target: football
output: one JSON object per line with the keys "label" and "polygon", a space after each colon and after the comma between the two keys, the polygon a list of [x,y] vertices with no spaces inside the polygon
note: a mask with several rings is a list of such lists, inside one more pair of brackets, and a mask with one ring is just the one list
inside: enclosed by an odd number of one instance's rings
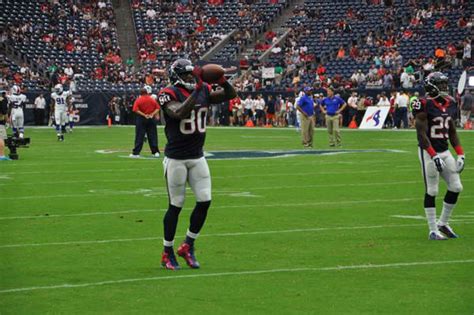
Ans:
{"label": "football", "polygon": [[214,64],[207,64],[202,67],[202,80],[208,83],[214,83],[218,81],[224,74],[224,70],[220,65]]}

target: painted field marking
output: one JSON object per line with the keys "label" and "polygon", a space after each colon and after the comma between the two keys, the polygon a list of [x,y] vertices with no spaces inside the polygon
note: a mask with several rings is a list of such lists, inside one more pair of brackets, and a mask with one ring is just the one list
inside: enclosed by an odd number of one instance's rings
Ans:
{"label": "painted field marking", "polygon": [[[408,202],[421,199],[418,197],[416,198],[388,199],[356,200],[334,201],[306,202],[308,203],[295,203],[259,204],[252,205],[248,204],[238,205],[212,206],[213,209],[242,208],[251,208],[258,207],[262,208],[285,207],[302,207],[324,205],[332,206],[330,205],[351,204],[376,203],[383,202]],[[48,216],[41,215],[17,216],[8,216],[0,217],[0,220],[21,219],[30,219],[55,217],[78,216],[115,214],[118,211],[106,211],[102,212],[79,213],[75,214],[52,214]],[[130,210],[130,212],[150,212],[155,210],[146,209],[144,210]],[[465,199],[474,198],[474,196],[461,196],[460,199]],[[155,211],[166,211],[166,209],[158,209]],[[120,212],[121,213],[127,213],[128,209]],[[37,211],[46,213],[49,211],[45,210],[46,211]]]}
{"label": "painted field marking", "polygon": [[[426,220],[426,217],[421,215],[391,215],[390,217],[405,219],[424,220]],[[474,219],[474,215],[454,215],[450,220],[450,222],[458,222],[466,220],[464,218],[470,219]]]}
{"label": "painted field marking", "polygon": [[[299,229],[279,230],[244,232],[234,232],[224,233],[204,234],[200,235],[200,238],[205,237],[227,237],[238,236],[261,235],[291,233],[299,233],[323,231],[355,230],[377,229],[386,228],[394,228],[413,227],[424,226],[427,224],[400,224],[396,225],[384,225],[339,227],[317,228]],[[0,249],[5,248],[39,247],[48,246],[74,245],[87,244],[102,244],[126,242],[147,241],[154,240],[152,241],[162,240],[162,237],[144,237],[142,238],[112,239],[87,241],[52,242],[42,243],[30,243],[10,244],[0,245]],[[474,221],[463,221],[458,224],[474,224]]]}
{"label": "painted field marking", "polygon": [[265,274],[285,273],[306,272],[331,271],[358,270],[392,268],[440,265],[471,264],[474,263],[474,259],[467,259],[463,260],[431,261],[404,262],[381,264],[343,265],[324,267],[285,268],[275,269],[268,269],[230,272],[210,273],[187,274],[181,275],[177,273],[173,275],[141,278],[132,278],[94,282],[74,284],[68,284],[68,283],[56,285],[14,288],[8,289],[0,290],[0,294],[9,293],[24,292],[40,290],[65,289],[91,287],[106,285],[152,281],[188,279],[195,278],[205,278],[231,276],[241,276]]}

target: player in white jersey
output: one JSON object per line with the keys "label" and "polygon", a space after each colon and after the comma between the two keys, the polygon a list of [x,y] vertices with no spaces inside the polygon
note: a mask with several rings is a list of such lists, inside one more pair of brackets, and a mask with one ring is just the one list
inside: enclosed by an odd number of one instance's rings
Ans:
{"label": "player in white jersey", "polygon": [[54,115],[57,135],[59,141],[64,141],[64,134],[66,131],[66,125],[68,122],[67,112],[68,108],[68,99],[71,95],[71,91],[63,91],[63,87],[60,83],[54,86],[54,91],[51,95],[52,102],[51,106],[54,111]]}
{"label": "player in white jersey", "polygon": [[7,97],[9,104],[9,115],[12,123],[12,127],[14,135],[23,139],[24,135],[24,115],[23,108],[28,98],[23,94],[20,93],[20,88],[16,85],[14,85],[11,90],[11,95]]}

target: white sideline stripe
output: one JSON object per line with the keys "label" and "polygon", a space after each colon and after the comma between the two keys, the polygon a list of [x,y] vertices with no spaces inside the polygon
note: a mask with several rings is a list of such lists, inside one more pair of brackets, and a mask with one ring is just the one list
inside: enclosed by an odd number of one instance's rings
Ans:
{"label": "white sideline stripe", "polygon": [[[218,237],[237,236],[258,235],[273,234],[290,233],[311,232],[322,231],[355,230],[369,229],[392,228],[409,227],[424,226],[427,224],[401,224],[397,225],[383,225],[363,226],[341,227],[315,228],[301,229],[279,230],[244,232],[221,233],[209,234],[201,234],[199,238],[206,237]],[[34,243],[12,244],[0,245],[0,249],[3,248],[36,247],[47,246],[70,245],[85,244],[100,244],[122,242],[147,241],[154,240],[162,240],[162,237],[145,237],[143,238],[116,239],[85,241],[56,242],[42,243]],[[474,221],[464,221],[457,224],[474,224]]]}
{"label": "white sideline stripe", "polygon": [[[385,202],[408,202],[418,200],[421,198],[417,197],[415,198],[385,199],[356,200],[336,201],[309,202],[307,203],[291,203],[285,204],[281,203],[275,204],[259,204],[251,205],[247,204],[243,205],[237,205],[215,206],[211,207],[214,209],[239,208],[248,208],[259,207],[263,208],[274,207],[299,207],[323,205],[357,204]],[[140,210],[136,210],[110,211],[85,213],[71,214],[52,214],[47,216],[43,215],[29,216],[16,216],[14,217],[10,216],[0,217],[0,220],[21,219],[34,219],[54,217],[81,216],[104,215],[108,214],[125,213],[153,212],[154,211],[165,211],[168,209],[155,209],[157,210],[149,209]],[[458,199],[465,199],[474,198],[474,196],[462,196]]]}
{"label": "white sideline stripe", "polygon": [[474,259],[467,259],[465,260],[431,261],[404,262],[381,264],[344,265],[328,267],[314,267],[292,268],[270,269],[214,273],[205,273],[178,275],[162,276],[142,278],[133,278],[76,284],[67,284],[45,286],[25,287],[0,290],[0,293],[10,293],[30,291],[40,290],[61,289],[78,288],[118,284],[151,281],[182,279],[233,276],[256,275],[262,274],[281,273],[307,272],[328,271],[355,270],[386,268],[408,267],[430,265],[442,265],[465,264],[474,263]]}

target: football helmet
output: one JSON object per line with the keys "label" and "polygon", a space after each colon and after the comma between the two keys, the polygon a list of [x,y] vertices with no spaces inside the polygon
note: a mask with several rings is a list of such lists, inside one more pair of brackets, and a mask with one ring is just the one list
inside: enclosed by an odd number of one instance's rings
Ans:
{"label": "football helmet", "polygon": [[172,63],[169,69],[169,77],[173,85],[180,85],[189,90],[195,89],[197,83],[195,77],[188,76],[194,71],[194,67],[191,61],[187,59],[178,59]]}
{"label": "football helmet", "polygon": [[18,95],[19,93],[20,95],[20,90],[19,86],[15,85],[13,85],[11,89],[12,94]]}
{"label": "football helmet", "polygon": [[147,94],[151,95],[152,94],[152,90],[151,86],[147,85],[146,86],[145,84],[144,89],[147,93]]}
{"label": "football helmet", "polygon": [[425,90],[429,96],[434,97],[436,97],[440,95],[448,95],[449,91],[448,88],[448,76],[444,74],[441,72],[434,72],[430,74],[425,78]]}
{"label": "football helmet", "polygon": [[63,88],[62,84],[56,84],[54,88],[54,90],[57,94],[61,94],[63,92]]}

